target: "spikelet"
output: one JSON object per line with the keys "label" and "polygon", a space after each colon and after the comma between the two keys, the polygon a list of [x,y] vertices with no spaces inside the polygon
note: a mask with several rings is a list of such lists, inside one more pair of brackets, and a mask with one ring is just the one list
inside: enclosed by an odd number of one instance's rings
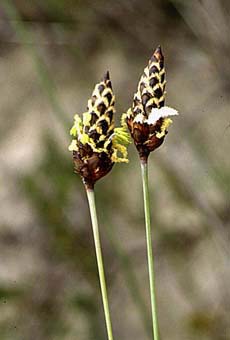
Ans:
{"label": "spikelet", "polygon": [[167,128],[173,122],[168,116],[177,115],[177,111],[171,108],[164,106],[166,93],[165,90],[166,82],[164,64],[164,58],[160,45],[154,52],[149,61],[148,65],[144,70],[144,72],[139,82],[137,91],[134,95],[132,106],[123,117],[123,120],[126,120],[127,125],[135,144],[141,158],[141,159],[146,160],[150,152],[154,150],[162,144],[167,133]]}
{"label": "spikelet", "polygon": [[88,187],[92,187],[96,181],[107,174],[111,169],[115,162],[128,162],[126,145],[129,141],[129,136],[124,127],[114,128],[115,99],[108,71],[101,82],[96,85],[91,97],[88,102],[87,112],[83,113],[82,119],[77,113],[74,118],[74,124],[70,131],[70,133],[73,139],[68,149],[73,152],[73,156],[75,172],[80,174],[84,182]]}

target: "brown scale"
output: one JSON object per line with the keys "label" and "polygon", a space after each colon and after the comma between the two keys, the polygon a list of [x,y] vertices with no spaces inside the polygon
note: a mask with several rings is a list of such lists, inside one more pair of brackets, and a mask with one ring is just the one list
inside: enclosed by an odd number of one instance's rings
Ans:
{"label": "brown scale", "polygon": [[[115,111],[114,108],[114,97],[111,82],[109,78],[109,73],[107,72],[102,82],[95,86],[95,90],[91,99],[92,109],[90,113],[92,116],[90,123],[89,135],[94,141],[97,147],[98,140],[101,135],[105,136],[104,140],[106,140],[109,134],[110,136],[112,131],[113,134],[113,115]],[[103,147],[103,142],[102,144],[100,140],[100,147]],[[97,93],[96,90],[98,90],[99,94]]]}
{"label": "brown scale", "polygon": [[73,152],[74,168],[76,173],[80,174],[84,183],[88,189],[92,189],[93,188],[96,181],[106,175],[112,168],[114,164],[111,160],[107,153],[101,152],[103,153],[93,153],[89,158],[88,156],[87,162],[83,161],[79,153],[75,151]]}
{"label": "brown scale", "polygon": [[154,51],[154,52],[149,61],[148,65],[143,74],[138,85],[138,90],[134,97],[131,113],[126,120],[129,129],[141,159],[145,161],[147,160],[149,153],[159,147],[164,142],[164,137],[160,138],[156,138],[156,133],[161,131],[161,127],[163,120],[161,117],[155,124],[151,125],[146,123],[134,122],[134,120],[137,114],[141,114],[147,119],[153,107],[154,108],[160,108],[164,106],[165,94],[165,87],[166,81],[165,81],[164,58],[160,46]]}
{"label": "brown scale", "polygon": [[[148,116],[151,111],[151,109],[156,107],[159,108],[164,106],[165,86],[164,58],[160,46],[155,51],[149,62],[147,69],[145,69],[143,76],[142,76],[138,86],[138,91],[137,96],[143,107],[143,115]],[[149,101],[151,103],[149,106]]]}

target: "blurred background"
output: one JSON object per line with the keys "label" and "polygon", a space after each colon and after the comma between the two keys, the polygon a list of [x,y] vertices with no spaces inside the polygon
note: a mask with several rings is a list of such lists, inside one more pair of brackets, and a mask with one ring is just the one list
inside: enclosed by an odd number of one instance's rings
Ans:
{"label": "blurred background", "polygon": [[[230,340],[230,270],[229,266],[230,186],[230,117],[229,113],[230,69],[230,1],[212,0],[195,1],[165,0],[94,0],[43,0],[2,0],[0,4],[0,108],[0,185],[0,339],[5,340],[105,340],[106,335],[89,214],[85,192],[79,177],[73,173],[72,158],[67,149],[70,139],[69,133],[74,113],[84,112],[95,83],[99,81],[106,70],[110,70],[116,100],[117,120],[130,105],[139,79],[154,49],[161,43],[165,57],[167,80],[167,104],[177,109],[181,115],[175,118],[164,145],[151,155],[149,167],[158,308],[162,340]],[[132,144],[129,149],[129,165],[115,165],[112,172],[96,185],[96,193],[104,257],[115,339],[144,340],[151,339],[150,309],[141,179],[137,153]]]}

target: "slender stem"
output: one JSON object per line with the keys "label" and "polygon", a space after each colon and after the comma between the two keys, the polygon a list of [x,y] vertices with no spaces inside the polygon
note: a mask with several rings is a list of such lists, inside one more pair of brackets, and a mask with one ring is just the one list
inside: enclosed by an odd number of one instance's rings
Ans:
{"label": "slender stem", "polygon": [[106,285],[104,270],[102,255],[99,232],[97,216],[94,191],[93,189],[86,189],[89,205],[93,232],[95,247],[97,261],[99,276],[101,291],[104,310],[108,339],[109,340],[113,340],[113,337],[111,321],[109,307],[107,292]]}
{"label": "slender stem", "polygon": [[151,230],[150,213],[150,202],[149,198],[148,177],[148,165],[147,161],[141,161],[141,170],[142,174],[143,192],[144,203],[145,219],[146,230],[147,252],[148,260],[149,280],[150,286],[151,308],[152,313],[153,333],[153,339],[155,340],[159,340],[158,325],[157,317],[156,302],[155,283],[154,266],[154,262],[152,248]]}

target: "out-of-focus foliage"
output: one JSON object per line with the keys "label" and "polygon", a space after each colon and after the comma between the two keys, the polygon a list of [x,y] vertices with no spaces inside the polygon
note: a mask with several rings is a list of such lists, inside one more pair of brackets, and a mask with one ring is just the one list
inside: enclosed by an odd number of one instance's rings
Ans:
{"label": "out-of-focus foliage", "polygon": [[[102,340],[106,337],[89,215],[84,189],[80,180],[73,172],[71,156],[67,149],[70,140],[69,131],[74,113],[84,112],[93,86],[109,68],[116,97],[117,120],[130,105],[140,76],[154,48],[160,43],[165,55],[167,82],[167,103],[178,109],[180,115],[174,122],[163,146],[150,157],[150,183],[154,240],[154,252],[156,256],[158,308],[162,339],[211,340],[230,340],[229,234],[230,160],[229,156],[230,126],[229,112],[230,56],[230,6],[228,1],[132,0],[109,1],[51,0],[41,1],[5,0],[0,3],[0,65],[1,83],[0,104],[1,108],[0,135],[1,186],[0,257],[0,338],[4,340],[35,339]],[[114,332],[117,339],[149,339],[149,315],[150,311],[140,173],[136,150],[131,145],[128,165],[117,165],[110,174],[97,184],[96,191]]]}

